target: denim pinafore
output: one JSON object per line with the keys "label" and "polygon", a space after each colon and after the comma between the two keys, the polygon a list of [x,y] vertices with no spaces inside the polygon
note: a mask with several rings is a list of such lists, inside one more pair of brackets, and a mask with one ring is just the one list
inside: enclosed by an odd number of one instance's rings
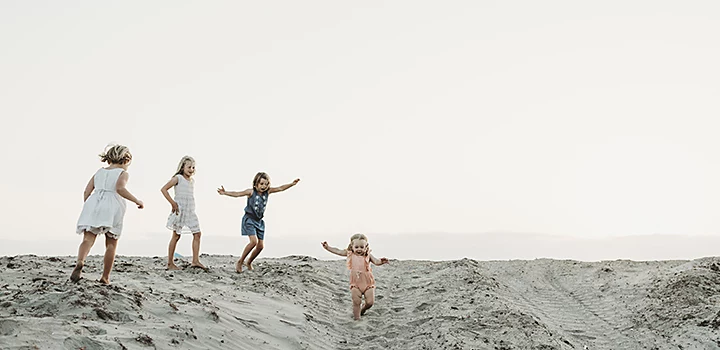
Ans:
{"label": "denim pinafore", "polygon": [[241,233],[246,236],[251,236],[256,235],[259,240],[264,240],[264,234],[265,226],[263,218],[269,196],[268,192],[260,193],[253,189],[252,195],[248,197],[246,206],[244,210],[245,213],[242,220]]}

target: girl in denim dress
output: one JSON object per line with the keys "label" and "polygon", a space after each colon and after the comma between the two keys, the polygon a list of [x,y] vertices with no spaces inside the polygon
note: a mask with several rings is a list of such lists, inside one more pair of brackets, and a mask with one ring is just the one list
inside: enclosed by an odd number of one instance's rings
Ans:
{"label": "girl in denim dress", "polygon": [[284,191],[291,187],[295,186],[301,179],[296,179],[292,182],[278,187],[270,187],[270,178],[268,174],[263,172],[258,172],[254,178],[252,188],[241,191],[226,191],[223,186],[217,190],[220,195],[226,195],[232,197],[248,197],[242,220],[241,231],[243,236],[248,236],[249,242],[244,249],[241,257],[236,264],[236,272],[241,273],[243,265],[249,270],[253,269],[252,263],[264,248],[264,240],[265,226],[263,218],[267,203],[269,194]]}

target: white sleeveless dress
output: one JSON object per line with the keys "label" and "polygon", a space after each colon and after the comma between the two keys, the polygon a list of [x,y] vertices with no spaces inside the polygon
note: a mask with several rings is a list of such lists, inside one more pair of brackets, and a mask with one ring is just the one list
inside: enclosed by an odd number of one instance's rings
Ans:
{"label": "white sleeveless dress", "polygon": [[198,218],[195,212],[194,187],[194,181],[192,178],[189,182],[183,175],[177,174],[178,183],[174,187],[174,200],[178,205],[179,213],[171,213],[168,218],[166,226],[169,229],[179,234],[188,234],[201,232]]}
{"label": "white sleeveless dress", "polygon": [[106,169],[101,167],[94,176],[94,190],[85,202],[77,224],[76,233],[81,234],[86,231],[97,235],[104,234],[117,239],[121,234],[123,225],[123,221],[126,210],[126,202],[116,191],[117,182],[124,169],[120,168]]}

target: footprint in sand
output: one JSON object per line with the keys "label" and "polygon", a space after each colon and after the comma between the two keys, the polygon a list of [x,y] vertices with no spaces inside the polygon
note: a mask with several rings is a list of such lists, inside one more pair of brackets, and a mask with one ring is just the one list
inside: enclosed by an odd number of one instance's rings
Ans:
{"label": "footprint in sand", "polygon": [[103,344],[99,342],[88,337],[82,336],[72,336],[74,337],[69,337],[64,340],[63,344],[66,349],[74,349],[97,350],[102,350],[106,348]]}
{"label": "footprint in sand", "polygon": [[423,311],[431,307],[432,305],[428,303],[423,303],[416,307],[416,311]]}
{"label": "footprint in sand", "polygon": [[13,335],[18,332],[17,331],[20,325],[17,321],[11,320],[0,320],[0,336],[8,336]]}

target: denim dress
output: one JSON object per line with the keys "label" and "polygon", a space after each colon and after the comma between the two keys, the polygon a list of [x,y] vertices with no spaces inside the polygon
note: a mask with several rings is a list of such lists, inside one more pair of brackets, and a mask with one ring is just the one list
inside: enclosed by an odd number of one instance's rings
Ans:
{"label": "denim dress", "polygon": [[244,210],[245,213],[242,219],[241,232],[243,236],[257,236],[257,239],[264,240],[265,225],[263,219],[264,214],[269,196],[268,192],[260,193],[253,189],[252,195],[248,197],[246,206]]}

